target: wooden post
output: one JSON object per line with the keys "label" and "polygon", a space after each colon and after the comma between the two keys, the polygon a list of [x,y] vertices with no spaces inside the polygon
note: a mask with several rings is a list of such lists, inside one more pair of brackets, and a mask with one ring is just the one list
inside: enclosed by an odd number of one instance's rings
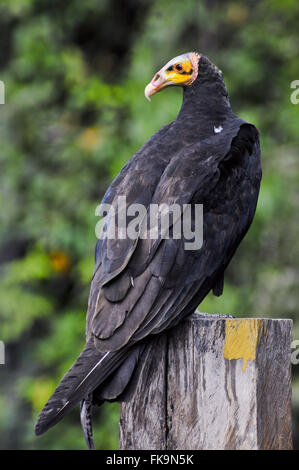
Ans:
{"label": "wooden post", "polygon": [[138,372],[121,405],[120,422],[120,449],[179,450],[218,449],[292,449],[291,424],[291,347],[292,319],[253,319],[203,318],[196,313],[170,331],[157,337],[145,348]]}

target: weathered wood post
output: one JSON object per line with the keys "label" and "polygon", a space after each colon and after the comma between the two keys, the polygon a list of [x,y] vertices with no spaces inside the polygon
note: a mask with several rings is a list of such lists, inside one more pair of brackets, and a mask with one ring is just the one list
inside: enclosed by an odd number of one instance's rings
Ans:
{"label": "weathered wood post", "polygon": [[291,422],[291,346],[292,320],[285,319],[227,318],[202,318],[199,314],[194,314],[172,330],[158,337],[145,348],[143,359],[140,363],[140,373],[121,406],[120,423],[120,449],[181,450],[212,449],[292,449]]}

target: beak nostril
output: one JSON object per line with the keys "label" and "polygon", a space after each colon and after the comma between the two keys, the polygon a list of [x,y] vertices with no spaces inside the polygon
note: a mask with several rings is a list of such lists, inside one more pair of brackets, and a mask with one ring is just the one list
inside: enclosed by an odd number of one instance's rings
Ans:
{"label": "beak nostril", "polygon": [[155,76],[153,81],[155,82],[156,81],[160,78],[160,75],[157,73]]}

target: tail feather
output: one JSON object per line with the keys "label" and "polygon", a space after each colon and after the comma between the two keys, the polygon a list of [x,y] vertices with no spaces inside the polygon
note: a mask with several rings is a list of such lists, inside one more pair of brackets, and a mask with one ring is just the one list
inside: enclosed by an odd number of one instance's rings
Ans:
{"label": "tail feather", "polygon": [[63,418],[71,409],[97,387],[119,366],[126,355],[127,350],[123,349],[119,351],[101,353],[95,348],[92,338],[87,344],[74,364],[63,378],[51,397],[42,410],[38,418],[35,428],[36,435],[41,435]]}
{"label": "tail feather", "polygon": [[94,440],[93,442],[92,420],[92,393],[90,393],[87,397],[82,400],[81,399],[80,408],[80,416],[81,424],[86,444],[89,450],[93,450],[95,449]]}

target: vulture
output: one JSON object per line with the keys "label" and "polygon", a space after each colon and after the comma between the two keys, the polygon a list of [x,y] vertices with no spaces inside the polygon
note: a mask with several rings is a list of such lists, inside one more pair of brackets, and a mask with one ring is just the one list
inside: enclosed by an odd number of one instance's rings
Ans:
{"label": "vulture", "polygon": [[[194,51],[175,57],[157,72],[144,90],[147,99],[167,87],[180,86],[183,90],[182,105],[175,120],[157,131],[126,164],[107,190],[101,204],[114,209],[105,218],[102,233],[96,245],[94,270],[91,285],[86,318],[86,343],[84,349],[61,381],[39,415],[35,428],[36,435],[40,435],[56,424],[79,403],[82,428],[87,446],[94,449],[91,419],[92,407],[107,401],[121,400],[144,358],[143,349],[162,332],[175,326],[187,316],[193,313],[210,291],[218,296],[222,294],[225,271],[237,248],[252,223],[256,208],[261,178],[259,134],[254,125],[239,118],[232,111],[222,73],[207,57]],[[197,233],[196,207],[202,207],[202,241],[192,245],[187,235],[175,236],[175,226],[181,223],[184,215],[189,207],[189,219],[194,241]],[[182,210],[167,221],[168,237],[158,230],[163,210],[159,212],[154,224],[150,220],[150,208],[163,206],[169,212],[174,205]],[[136,204],[146,208],[135,229],[135,238],[123,230],[131,223]],[[131,215],[123,224],[118,203],[120,199],[124,202],[124,207]],[[122,230],[109,230],[116,227]]]}

